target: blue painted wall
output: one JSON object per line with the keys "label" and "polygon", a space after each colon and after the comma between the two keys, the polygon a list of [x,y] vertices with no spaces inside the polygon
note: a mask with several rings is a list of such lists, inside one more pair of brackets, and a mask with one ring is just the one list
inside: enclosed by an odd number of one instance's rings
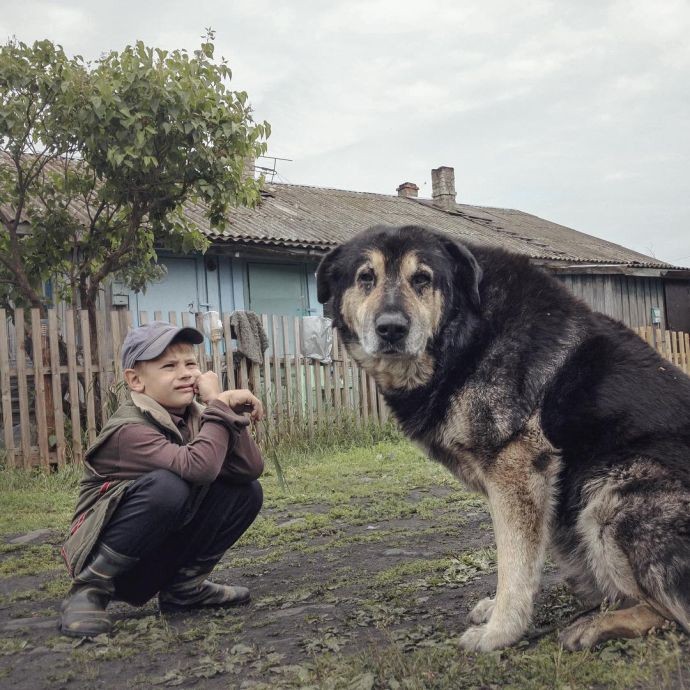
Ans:
{"label": "blue painted wall", "polygon": [[[288,264],[302,268],[305,291],[306,314],[323,315],[323,310],[316,297],[316,286],[315,273],[318,262],[295,261],[289,258],[276,258],[264,259],[256,255],[250,258],[209,254],[182,257],[161,252],[158,261],[167,267],[167,274],[161,281],[149,285],[143,293],[129,293],[129,309],[137,314],[142,311],[148,312],[149,319],[153,318],[154,311],[161,311],[165,320],[169,311],[194,313],[215,310],[221,313],[247,309],[249,302],[249,274],[246,263],[262,263],[269,271],[272,264],[276,266],[275,284],[280,287],[281,268]],[[270,313],[281,313],[277,294],[275,311]]]}

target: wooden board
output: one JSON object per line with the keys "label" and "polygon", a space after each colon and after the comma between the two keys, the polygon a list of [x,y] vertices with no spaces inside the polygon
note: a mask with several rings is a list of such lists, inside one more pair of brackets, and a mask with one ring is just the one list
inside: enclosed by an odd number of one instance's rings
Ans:
{"label": "wooden board", "polygon": [[13,417],[12,408],[11,386],[9,352],[9,338],[7,324],[7,315],[5,309],[0,309],[0,394],[2,406],[3,424],[3,428],[7,466],[12,468],[17,466],[14,442]]}
{"label": "wooden board", "polygon": [[75,315],[73,310],[67,310],[65,314],[65,326],[67,350],[68,388],[69,392],[70,412],[70,417],[72,429],[72,454],[75,461],[81,461],[83,448],[82,446],[81,429],[79,387],[79,381],[77,372],[76,349],[76,343],[74,319]]}
{"label": "wooden board", "polygon": [[50,348],[51,379],[53,391],[53,399],[55,426],[57,461],[58,466],[61,467],[66,463],[66,445],[64,423],[63,400],[60,367],[59,344],[59,335],[58,322],[56,310],[52,309],[48,311],[48,324]]}
{"label": "wooden board", "polygon": [[46,380],[43,363],[44,359],[41,325],[40,310],[34,307],[31,311],[31,327],[32,349],[35,397],[34,413],[38,437],[39,463],[45,469],[49,469],[49,462],[48,429],[46,403]]}
{"label": "wooden board", "polygon": [[28,400],[28,390],[25,333],[25,318],[23,310],[15,310],[16,352],[16,368],[19,403],[20,442],[24,467],[28,467],[32,453],[31,446],[31,425]]}

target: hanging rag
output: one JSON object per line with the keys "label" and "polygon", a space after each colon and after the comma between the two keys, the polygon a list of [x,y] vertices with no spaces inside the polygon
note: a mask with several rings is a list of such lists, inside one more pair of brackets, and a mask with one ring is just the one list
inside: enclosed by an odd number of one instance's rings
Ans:
{"label": "hanging rag", "polygon": [[253,362],[259,364],[263,364],[263,354],[268,347],[268,339],[259,316],[255,313],[250,311],[235,311],[230,314],[230,324],[236,335],[238,352]]}

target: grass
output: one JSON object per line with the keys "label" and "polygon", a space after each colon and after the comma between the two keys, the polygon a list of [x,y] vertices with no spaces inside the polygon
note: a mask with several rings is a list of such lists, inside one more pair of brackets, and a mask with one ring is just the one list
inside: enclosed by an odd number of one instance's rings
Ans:
{"label": "grass", "polygon": [[[264,479],[265,509],[252,527],[218,567],[217,578],[245,577],[255,593],[251,609],[206,611],[172,618],[159,616],[153,603],[138,610],[116,605],[115,634],[82,645],[57,635],[54,629],[0,631],[0,678],[9,685],[27,687],[55,684],[78,688],[105,685],[138,688],[199,685],[214,677],[217,687],[346,689],[557,688],[666,688],[690,686],[689,639],[672,628],[639,640],[613,641],[592,652],[564,653],[553,633],[492,654],[468,654],[457,647],[467,609],[495,585],[496,558],[484,500],[467,492],[441,468],[391,431],[377,432],[360,426],[344,443],[341,432],[315,434],[311,446],[298,439],[269,446],[278,464],[269,463]],[[51,475],[12,471],[0,471],[0,583],[4,587],[0,605],[8,619],[42,620],[54,613],[69,584],[58,557],[59,537],[68,527],[78,488],[79,471],[69,468]],[[560,624],[574,613],[574,602],[563,587],[551,587],[542,598],[536,617],[537,626]],[[6,538],[46,526],[56,531],[47,543],[11,545]]]}
{"label": "grass", "polygon": [[69,465],[55,473],[48,473],[38,470],[20,470],[8,469],[0,470],[0,484],[2,488],[0,508],[0,534],[22,533],[47,527],[65,530],[71,519],[77,494],[78,483],[81,476],[81,469],[74,465]]}

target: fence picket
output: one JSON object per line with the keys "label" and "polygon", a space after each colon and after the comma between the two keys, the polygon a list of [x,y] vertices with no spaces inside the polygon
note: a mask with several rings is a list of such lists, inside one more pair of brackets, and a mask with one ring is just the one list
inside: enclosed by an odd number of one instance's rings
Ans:
{"label": "fence picket", "polygon": [[273,372],[275,387],[276,420],[278,428],[284,427],[284,420],[282,400],[282,393],[281,370],[278,352],[278,332],[277,324],[278,320],[276,315],[271,315],[271,338],[272,348]]}
{"label": "fence picket", "polygon": [[99,309],[96,313],[96,328],[97,338],[96,347],[98,363],[98,375],[100,399],[100,416],[101,426],[106,422],[108,415],[108,397],[110,382],[106,348],[107,344],[104,315]]}
{"label": "fence picket", "polygon": [[239,368],[239,389],[249,389],[249,375],[247,361],[246,357],[242,357],[240,361]]}
{"label": "fence picket", "polygon": [[351,396],[352,404],[352,408],[359,422],[362,420],[361,416],[357,414],[357,410],[361,410],[359,378],[359,372],[354,361],[348,357],[349,376],[352,386]]}
{"label": "fence picket", "polygon": [[677,342],[678,360],[677,365],[682,371],[686,371],[685,364],[685,347],[683,333],[681,332],[677,332]]}
{"label": "fence picket", "polygon": [[28,388],[26,358],[25,327],[24,310],[15,310],[16,356],[16,366],[17,382],[19,398],[19,411],[21,451],[26,463],[30,464],[31,452],[31,438],[30,434],[31,426],[28,401]]}
{"label": "fence picket", "polygon": [[365,423],[369,421],[369,412],[368,389],[366,377],[366,372],[360,368],[359,373],[360,404],[362,422]]}
{"label": "fence picket", "polygon": [[390,414],[389,410],[381,393],[377,393],[378,406],[380,413],[380,422],[383,424],[387,423]]}
{"label": "fence picket", "polygon": [[342,388],[341,384],[342,376],[342,364],[340,360],[339,349],[339,340],[337,331],[333,330],[332,350],[333,368],[333,390],[334,406],[336,411],[336,415],[340,415],[342,403]]}
{"label": "fence picket", "polygon": [[300,329],[297,329],[295,335],[295,343],[296,357],[298,357],[303,361],[305,372],[305,391],[306,421],[308,434],[311,436],[314,431],[314,403],[312,387],[313,383],[313,368],[310,359],[303,356],[302,347],[302,338]]}
{"label": "fence picket", "polygon": [[332,363],[327,363],[322,365],[324,384],[324,400],[327,408],[334,408],[334,403],[332,393],[332,384],[331,375]]}
{"label": "fence picket", "polygon": [[49,309],[48,314],[48,332],[50,347],[50,359],[53,407],[54,413],[57,460],[58,467],[64,466],[66,459],[66,445],[64,425],[63,398],[60,362],[59,335],[57,314],[55,309]]}
{"label": "fence picket", "polygon": [[317,426],[320,426],[324,419],[324,410],[323,393],[324,385],[322,379],[322,373],[323,371],[321,362],[319,360],[311,359],[310,362],[313,372],[314,380],[314,394],[316,406],[316,411],[315,422]]}
{"label": "fence picket", "polygon": [[[193,327],[203,332],[203,315],[200,313],[195,314],[183,313],[182,317],[183,325]],[[200,370],[203,373],[208,370],[208,364],[206,354],[206,340],[195,346]]]}
{"label": "fence picket", "polygon": [[[273,425],[273,397],[270,364],[270,359],[268,351],[264,352],[263,365],[264,387],[264,400],[266,416],[266,422],[270,429]],[[267,315],[263,314],[261,320],[265,332],[268,336],[269,331]],[[226,347],[230,347],[229,340],[226,340]]]}
{"label": "fence picket", "polygon": [[[255,396],[262,400],[260,366],[256,364],[250,367],[251,389]],[[262,426],[256,423],[253,427],[256,435],[256,439],[259,443],[263,440],[264,430]]]}
{"label": "fence picket", "polygon": [[236,387],[234,369],[234,361],[232,341],[232,335],[230,323],[230,314],[224,314],[222,319],[223,323],[223,329],[225,344],[226,372],[228,389],[235,389]]}
{"label": "fence picket", "polygon": [[11,384],[9,354],[9,337],[7,325],[7,317],[5,309],[0,309],[0,393],[2,404],[3,430],[7,467],[17,467],[17,459],[15,454]]}
{"label": "fence picket", "polygon": [[114,384],[116,387],[118,383],[123,380],[122,357],[122,346],[124,338],[121,332],[121,321],[119,312],[113,311],[111,314],[111,331],[113,355],[113,364]]}
{"label": "fence picket", "polygon": [[[44,358],[40,312],[38,308],[31,308],[31,332],[35,398],[34,413],[38,437],[39,457],[39,463],[44,469],[49,468],[48,421],[46,399],[51,389],[46,390],[46,376],[44,370]],[[52,416],[52,404],[50,411]]]}
{"label": "fence picket", "polygon": [[220,344],[220,340],[211,340],[212,370],[217,374],[219,379],[221,383],[221,387],[223,387],[223,370],[221,362]]}
{"label": "fence picket", "polygon": [[75,314],[73,310],[67,310],[65,314],[66,327],[67,359],[70,411],[70,417],[72,428],[72,453],[75,460],[80,461],[82,457],[82,449],[81,429],[79,383],[77,371],[75,325],[74,320]]}
{"label": "fence picket", "polygon": [[294,424],[293,412],[294,402],[293,398],[294,392],[290,359],[290,350],[288,324],[288,317],[283,315],[280,320],[281,324],[283,349],[283,363],[285,375],[286,395],[286,411],[288,424],[291,429]]}
{"label": "fence picket", "polygon": [[376,422],[381,423],[380,409],[377,404],[378,399],[377,394],[375,380],[367,374],[366,378],[368,383],[368,388],[369,394],[371,415]]}
{"label": "fence picket", "polygon": [[90,327],[88,311],[83,309],[80,313],[80,319],[82,342],[83,364],[83,370],[86,405],[87,436],[89,445],[94,443],[97,435],[95,405],[93,366],[90,339]]}
{"label": "fence picket", "polygon": [[294,366],[295,378],[294,397],[295,415],[297,419],[303,420],[306,414],[305,405],[306,395],[305,374],[305,362],[301,352],[300,321],[299,317],[294,317],[292,325],[293,338],[295,343]]}
{"label": "fence picket", "polygon": [[345,345],[342,343],[340,350],[342,364],[343,398],[343,408],[350,409],[353,407],[351,395],[349,368],[349,359]]}

